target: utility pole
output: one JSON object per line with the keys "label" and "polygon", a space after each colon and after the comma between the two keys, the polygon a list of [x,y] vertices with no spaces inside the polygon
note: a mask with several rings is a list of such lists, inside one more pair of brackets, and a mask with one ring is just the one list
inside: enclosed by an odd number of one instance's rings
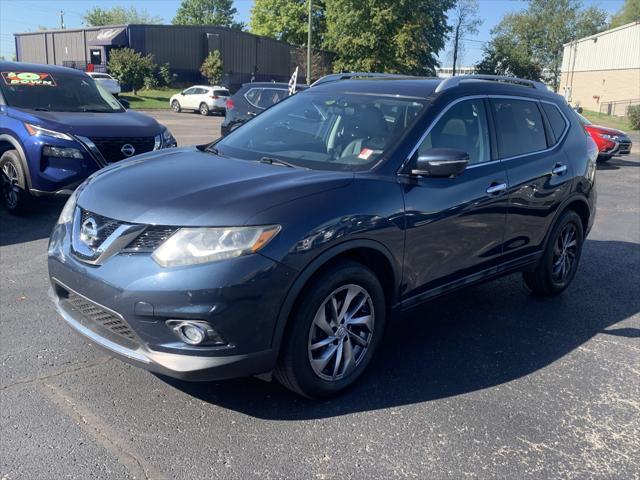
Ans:
{"label": "utility pole", "polygon": [[311,83],[311,53],[312,31],[312,0],[308,0],[309,4],[308,19],[308,28],[307,51],[307,59],[306,78],[307,84],[310,85]]}
{"label": "utility pole", "polygon": [[62,9],[60,12],[60,29],[65,29],[64,18],[64,13]]}

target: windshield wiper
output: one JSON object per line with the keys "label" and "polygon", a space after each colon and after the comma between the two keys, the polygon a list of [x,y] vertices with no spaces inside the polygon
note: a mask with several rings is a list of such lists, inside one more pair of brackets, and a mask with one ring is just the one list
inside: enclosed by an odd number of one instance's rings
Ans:
{"label": "windshield wiper", "polygon": [[270,157],[265,157],[260,158],[259,162],[274,165],[278,165],[287,167],[292,168],[299,168],[295,165],[282,160]]}

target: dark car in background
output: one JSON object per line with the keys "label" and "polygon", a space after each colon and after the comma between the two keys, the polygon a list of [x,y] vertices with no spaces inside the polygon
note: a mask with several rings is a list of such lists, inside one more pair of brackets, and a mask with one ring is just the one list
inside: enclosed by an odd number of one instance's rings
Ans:
{"label": "dark car in background", "polygon": [[167,129],[148,116],[124,109],[120,102],[84,72],[64,67],[14,62],[0,62],[0,165],[4,205],[10,212],[17,213],[23,210],[31,197],[54,194],[70,194],[76,186],[100,168],[141,153],[176,146],[176,141]]}
{"label": "dark car in background", "polygon": [[[225,136],[230,132],[266,109],[279,102],[289,96],[287,83],[265,82],[255,82],[245,84],[232,96],[226,102],[226,107],[225,118],[221,126],[221,135]],[[296,92],[309,88],[306,85],[297,85]]]}
{"label": "dark car in background", "polygon": [[65,206],[50,238],[48,265],[53,303],[68,325],[115,356],[152,371],[187,380],[210,380],[249,375],[275,376],[286,387],[308,397],[328,396],[347,388],[361,376],[385,337],[388,316],[457,289],[514,272],[523,272],[525,283],[537,296],[557,295],[570,285],[578,269],[583,243],[594,221],[596,209],[595,177],[597,149],[563,99],[539,83],[505,77],[461,76],[448,79],[366,79],[326,82],[285,100],[211,145],[154,152],[108,167],[81,184]]}

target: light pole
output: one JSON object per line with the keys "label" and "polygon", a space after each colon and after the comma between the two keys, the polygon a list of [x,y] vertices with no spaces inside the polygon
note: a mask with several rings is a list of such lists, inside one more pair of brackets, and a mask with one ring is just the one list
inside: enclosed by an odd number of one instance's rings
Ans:
{"label": "light pole", "polygon": [[312,31],[312,0],[309,0],[308,21],[308,28],[307,51],[307,59],[306,78],[307,84],[310,85],[311,83],[311,53]]}

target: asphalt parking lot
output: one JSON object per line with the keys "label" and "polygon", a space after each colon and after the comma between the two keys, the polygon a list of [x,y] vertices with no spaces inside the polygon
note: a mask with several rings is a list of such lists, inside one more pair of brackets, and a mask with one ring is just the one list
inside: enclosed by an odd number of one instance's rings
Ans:
{"label": "asphalt parking lot", "polygon": [[[640,136],[634,136],[635,154],[598,168],[599,203],[596,223],[585,245],[580,270],[572,287],[560,297],[542,300],[529,295],[518,274],[437,300],[412,311],[395,324],[361,383],[340,398],[316,403],[294,396],[279,385],[250,378],[209,384],[191,384],[163,379],[109,357],[70,331],[56,315],[47,297],[46,245],[50,230],[62,206],[62,200],[42,202],[28,218],[13,218],[0,210],[0,450],[0,479],[108,478],[115,479],[383,478],[631,479],[640,477],[640,156]],[[220,118],[163,112],[153,113],[171,128],[181,145],[206,141],[217,134]]]}

